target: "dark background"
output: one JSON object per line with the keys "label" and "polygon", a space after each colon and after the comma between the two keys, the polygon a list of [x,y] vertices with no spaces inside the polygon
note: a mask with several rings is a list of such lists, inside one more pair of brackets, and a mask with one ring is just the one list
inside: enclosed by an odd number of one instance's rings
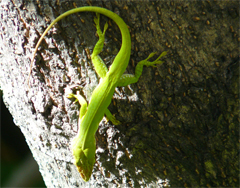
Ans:
{"label": "dark background", "polygon": [[11,115],[3,102],[2,93],[0,98],[1,102],[0,110],[1,112],[0,116],[1,120],[0,130],[1,128],[1,165],[0,163],[1,169],[1,176],[0,187],[46,187],[44,183],[37,164],[33,158],[28,146],[22,133],[20,129],[13,123],[13,119]]}

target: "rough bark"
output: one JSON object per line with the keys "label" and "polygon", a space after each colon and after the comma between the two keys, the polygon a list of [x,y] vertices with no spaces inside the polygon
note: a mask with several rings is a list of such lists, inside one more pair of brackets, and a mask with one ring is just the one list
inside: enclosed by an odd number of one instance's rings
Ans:
{"label": "rough bark", "polygon": [[[110,109],[123,124],[116,127],[103,120],[96,135],[97,143],[96,162],[91,180],[87,183],[83,182],[74,165],[70,149],[70,142],[77,130],[77,118],[79,106],[72,103],[66,96],[74,85],[81,85],[83,93],[89,100],[92,91],[98,80],[88,56],[97,41],[93,24],[93,13],[83,13],[70,16],[58,23],[45,39],[39,50],[30,83],[31,87],[27,93],[27,79],[30,61],[37,40],[49,23],[62,13],[77,6],[87,6],[87,2],[59,1],[33,1],[0,1],[0,13],[1,17],[0,30],[0,83],[4,96],[4,100],[13,116],[16,125],[20,127],[39,167],[47,187],[80,187],[84,186],[97,187],[120,187],[161,186],[161,179],[168,179],[171,187],[234,187],[239,185],[239,127],[239,53],[238,49],[239,37],[239,1],[156,1],[152,2],[120,1],[92,2],[92,5],[105,7],[119,14],[129,26],[132,37],[132,57],[126,72],[133,73],[137,62],[145,58],[153,51],[160,53],[167,50],[169,55],[164,59],[165,63],[157,68],[145,68],[138,83],[125,88],[119,88],[113,99]],[[101,54],[108,66],[120,48],[121,38],[118,27],[111,21],[101,15],[101,24],[107,21],[111,23],[106,35],[106,45]]]}

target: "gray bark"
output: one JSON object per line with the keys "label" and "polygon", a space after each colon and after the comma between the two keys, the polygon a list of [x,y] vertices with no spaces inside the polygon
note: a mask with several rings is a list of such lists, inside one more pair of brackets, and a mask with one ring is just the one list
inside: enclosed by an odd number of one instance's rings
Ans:
{"label": "gray bark", "polygon": [[[93,2],[92,6],[101,6],[118,13],[129,26],[132,38],[132,57],[126,72],[133,73],[137,62],[145,58],[152,52],[169,51],[164,64],[155,68],[145,68],[139,82],[128,87],[118,89],[109,108],[122,123],[119,127],[103,120],[96,135],[97,143],[96,162],[91,179],[87,183],[82,180],[73,163],[70,147],[71,139],[76,135],[79,106],[75,105],[66,97],[75,85],[81,85],[83,93],[89,101],[92,91],[99,81],[88,56],[88,50],[92,51],[97,39],[93,22],[94,13],[83,13],[70,16],[56,24],[54,28],[45,38],[35,58],[35,64],[30,82],[31,88],[27,93],[27,80],[30,62],[36,42],[47,26],[60,14],[77,6],[88,6],[86,2],[58,1],[37,1],[38,3],[19,0],[0,2],[0,13],[1,17],[0,30],[0,82],[5,102],[14,118],[15,124],[20,127],[33,154],[47,187],[139,187],[162,186],[161,180],[168,179],[171,186],[176,187],[186,186],[191,187],[234,187],[239,185],[238,149],[239,145],[239,53],[238,48],[239,40],[239,1],[167,1],[139,2],[135,1]],[[114,22],[101,15],[102,26],[107,20],[111,23],[106,35],[106,44],[101,55],[109,67],[121,44],[121,35]]]}

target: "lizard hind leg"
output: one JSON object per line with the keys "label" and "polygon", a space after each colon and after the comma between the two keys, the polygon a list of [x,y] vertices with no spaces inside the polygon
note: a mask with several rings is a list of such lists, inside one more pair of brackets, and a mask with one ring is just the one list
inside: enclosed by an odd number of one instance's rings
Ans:
{"label": "lizard hind leg", "polygon": [[108,71],[107,67],[99,55],[103,48],[105,39],[105,33],[108,27],[108,25],[109,24],[105,23],[103,33],[100,27],[100,15],[97,13],[95,18],[94,19],[95,25],[99,39],[95,46],[93,50],[93,52],[91,56],[92,62],[98,75],[102,78],[104,78],[106,75]]}
{"label": "lizard hind leg", "polygon": [[104,43],[105,37],[105,33],[108,27],[107,21],[106,24],[105,22],[103,33],[100,27],[100,16],[97,12],[96,17],[94,17],[94,21],[98,36],[99,36],[99,39],[95,46],[92,54],[92,59],[94,55],[95,56],[96,56],[102,51]]}
{"label": "lizard hind leg", "polygon": [[167,52],[165,51],[161,53],[159,57],[155,60],[151,62],[149,61],[147,61],[157,53],[155,52],[151,53],[146,59],[139,62],[138,64],[143,65],[156,67],[155,64],[161,64],[164,62],[160,61],[159,60],[159,59],[167,54]]}
{"label": "lizard hind leg", "polygon": [[94,17],[94,21],[96,29],[97,29],[97,33],[100,39],[101,38],[105,36],[105,33],[108,27],[108,23],[107,22],[105,23],[103,32],[101,31],[100,26],[100,14],[98,13],[96,13],[96,17]]}
{"label": "lizard hind leg", "polygon": [[152,61],[147,61],[151,58],[157,53],[155,52],[151,53],[147,58],[143,60],[138,63],[135,69],[135,74],[123,74],[120,78],[117,85],[120,86],[126,86],[130,84],[135,83],[139,80],[139,78],[141,75],[143,70],[143,66],[150,66],[157,67],[154,65],[158,64],[162,64],[164,62],[159,60],[159,59],[167,54],[167,52],[165,51],[163,52],[162,52],[160,56],[155,60],[151,62]]}

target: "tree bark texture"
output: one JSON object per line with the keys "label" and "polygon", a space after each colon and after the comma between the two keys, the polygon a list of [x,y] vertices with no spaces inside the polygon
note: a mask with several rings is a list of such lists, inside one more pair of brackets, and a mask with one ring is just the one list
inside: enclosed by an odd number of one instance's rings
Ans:
{"label": "tree bark texture", "polygon": [[[146,187],[167,185],[163,180],[169,180],[168,184],[173,187],[234,187],[239,185],[239,45],[239,1],[233,1],[132,1],[101,1],[91,2],[91,5],[103,7],[113,11],[123,18],[129,27],[132,39],[131,59],[126,72],[132,74],[137,63],[155,51],[159,54],[164,51],[168,51],[167,57],[163,58],[165,63],[155,68],[145,67],[138,83],[124,88],[118,88],[109,109],[123,125],[115,126],[103,119],[96,134],[97,145],[96,162],[90,182],[83,182],[74,165],[70,147],[71,139],[76,135],[79,105],[66,98],[67,94],[75,91],[78,84],[83,95],[89,100],[92,91],[99,81],[89,58],[94,46],[98,39],[93,22],[94,13],[80,13],[69,16],[58,23],[44,39],[35,58],[35,63],[30,81],[30,88],[27,93],[27,80],[30,62],[36,42],[47,27],[57,16],[75,7],[88,6],[90,1],[43,0],[37,1],[10,0],[0,2],[0,82],[4,100],[14,118],[15,124],[20,127],[33,154],[47,187]],[[109,67],[121,47],[121,36],[115,22],[101,15],[101,24],[109,22],[109,28],[106,33],[106,43],[100,55]]]}

